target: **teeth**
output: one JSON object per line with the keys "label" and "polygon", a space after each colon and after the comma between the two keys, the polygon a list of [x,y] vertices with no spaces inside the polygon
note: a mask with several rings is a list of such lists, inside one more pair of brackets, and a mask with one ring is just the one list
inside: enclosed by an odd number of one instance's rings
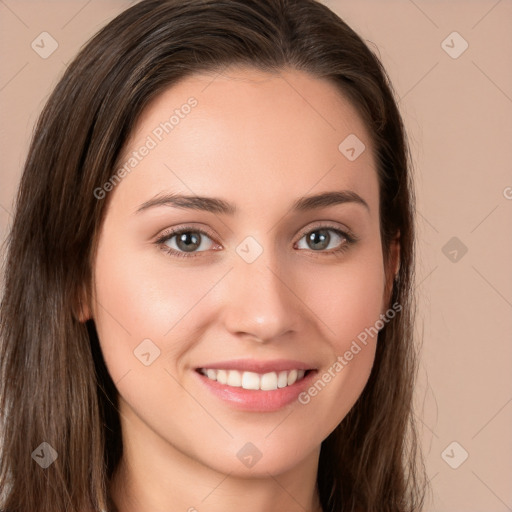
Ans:
{"label": "teeth", "polygon": [[298,376],[297,371],[298,370],[291,370],[289,374],[288,375],[288,385],[291,385],[296,382]]}
{"label": "teeth", "polygon": [[231,370],[228,370],[227,384],[234,387],[238,387],[242,386],[242,377],[239,372]]}
{"label": "teeth", "polygon": [[288,372],[284,371],[281,371],[279,374],[277,381],[277,387],[280,388],[286,387],[288,384]]}
{"label": "teeth", "polygon": [[206,372],[207,377],[213,380],[217,380],[217,374],[216,370],[211,369],[207,369]]}
{"label": "teeth", "polygon": [[224,370],[218,370],[217,373],[216,379],[219,383],[224,384],[228,383],[227,382],[227,372]]}
{"label": "teeth", "polygon": [[260,379],[260,386],[259,386],[261,390],[276,390],[278,387],[278,377],[276,373],[277,372],[272,372],[262,375],[261,378],[258,375],[257,378]]}
{"label": "teeth", "polygon": [[[256,390],[260,389],[260,377],[257,373],[249,372],[244,372],[241,377],[241,385],[244,389],[251,390]],[[237,370],[230,370],[234,372]]]}
{"label": "teeth", "polygon": [[303,378],[305,374],[305,370],[298,370],[294,369],[289,371],[271,372],[264,374],[260,374],[253,372],[240,372],[236,370],[210,369],[200,369],[200,372],[211,380],[215,380],[222,384],[226,384],[233,387],[241,387],[248,390],[274,390],[288,386]]}

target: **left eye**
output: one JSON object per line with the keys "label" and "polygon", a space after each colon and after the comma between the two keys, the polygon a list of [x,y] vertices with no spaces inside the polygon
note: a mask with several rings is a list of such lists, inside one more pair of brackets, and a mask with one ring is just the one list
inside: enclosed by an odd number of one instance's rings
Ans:
{"label": "left eye", "polygon": [[[349,236],[337,229],[331,228],[317,228],[305,234],[298,242],[298,248],[307,249],[311,249],[315,251],[320,250],[324,250],[340,248],[340,244],[343,247],[350,242]],[[303,247],[299,246],[301,240],[304,239],[309,246]],[[328,247],[333,240],[339,242],[333,247]],[[333,236],[328,233],[334,233],[334,236]]]}

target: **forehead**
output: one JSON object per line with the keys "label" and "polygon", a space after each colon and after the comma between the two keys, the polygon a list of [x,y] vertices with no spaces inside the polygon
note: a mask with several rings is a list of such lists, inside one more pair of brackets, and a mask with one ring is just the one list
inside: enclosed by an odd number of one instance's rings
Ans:
{"label": "forehead", "polygon": [[[372,145],[369,134],[356,109],[331,82],[294,70],[271,73],[250,69],[231,69],[222,72],[197,74],[184,79],[158,95],[143,112],[123,152],[120,165],[132,163],[129,174],[116,192],[130,199],[152,196],[162,191],[201,195],[229,196],[238,195],[245,205],[256,207],[264,201],[273,202],[324,190],[346,188],[365,196],[368,202],[378,200],[377,178]],[[145,146],[152,148],[135,162],[134,152]]]}

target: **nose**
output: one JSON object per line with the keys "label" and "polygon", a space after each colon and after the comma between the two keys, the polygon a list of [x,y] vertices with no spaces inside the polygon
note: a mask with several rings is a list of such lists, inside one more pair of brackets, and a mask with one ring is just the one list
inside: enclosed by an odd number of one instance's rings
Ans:
{"label": "nose", "polygon": [[269,255],[270,251],[264,251],[255,262],[248,263],[238,256],[234,257],[234,267],[225,281],[224,286],[224,297],[223,320],[225,329],[234,335],[252,338],[262,343],[271,341],[298,331],[303,320],[305,307],[297,293],[290,266],[278,261],[275,257]]}

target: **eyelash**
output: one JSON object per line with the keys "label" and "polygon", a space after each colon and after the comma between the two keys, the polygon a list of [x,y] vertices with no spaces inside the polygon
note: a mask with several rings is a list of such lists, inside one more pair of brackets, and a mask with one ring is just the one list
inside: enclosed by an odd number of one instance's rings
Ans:
{"label": "eyelash", "polygon": [[[346,240],[336,249],[328,251],[310,251],[317,257],[323,255],[331,255],[336,256],[345,252],[355,243],[359,240],[352,232],[340,230],[339,228],[329,224],[324,224],[302,232],[298,240],[300,241],[305,235],[312,233],[316,231],[325,230],[333,231]],[[164,252],[173,256],[187,258],[197,257],[202,251],[188,254],[171,248],[164,244],[175,236],[188,232],[199,233],[208,237],[214,239],[213,235],[207,231],[200,228],[189,226],[185,226],[174,230],[164,232],[155,242]],[[319,253],[318,255],[314,253]]]}

